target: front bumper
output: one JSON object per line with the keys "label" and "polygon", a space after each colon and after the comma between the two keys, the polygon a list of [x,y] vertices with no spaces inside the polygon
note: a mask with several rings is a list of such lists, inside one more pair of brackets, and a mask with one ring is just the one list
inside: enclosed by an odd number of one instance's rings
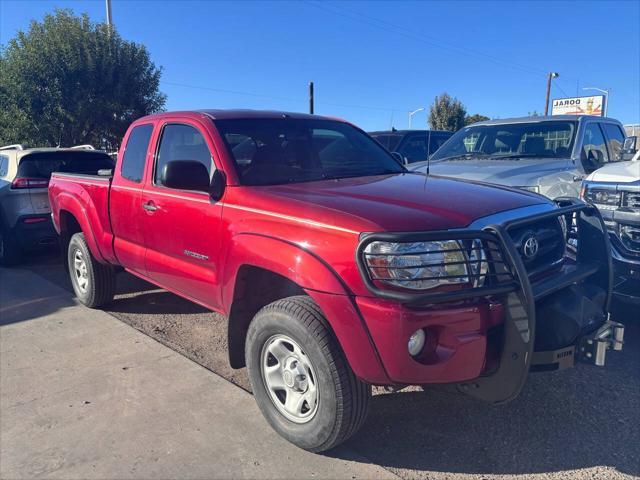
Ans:
{"label": "front bumper", "polygon": [[[511,400],[519,394],[531,370],[567,368],[577,359],[591,360],[598,365],[604,362],[603,350],[593,351],[584,345],[611,345],[615,351],[621,348],[624,329],[620,324],[610,325],[608,318],[613,278],[609,239],[602,219],[596,208],[573,199],[559,199],[559,208],[531,216],[486,225],[480,230],[468,230],[398,234],[370,234],[362,238],[357,251],[357,259],[365,284],[379,298],[358,300],[358,305],[368,325],[386,371],[393,382],[402,384],[457,383],[461,391],[487,401],[497,403]],[[455,291],[417,294],[381,288],[369,277],[364,260],[365,246],[374,241],[390,241],[405,242],[445,239],[484,238],[500,246],[503,261],[513,273],[511,279],[484,286]],[[531,279],[508,230],[533,222],[563,216],[570,226],[572,217],[577,228],[569,234],[580,247],[567,250],[567,258],[563,266],[552,275]],[[429,347],[432,354],[420,359],[412,358],[407,351],[407,338],[418,328],[423,328],[434,343]],[[609,333],[596,342],[596,337],[607,324]]]}
{"label": "front bumper", "polygon": [[575,345],[571,345],[564,348],[550,351],[534,352],[532,360],[532,371],[562,370],[573,366],[578,361],[599,366],[604,366],[606,361],[606,354],[607,350],[621,351],[624,343],[624,324],[608,320],[593,332],[579,338]]}
{"label": "front bumper", "polygon": [[621,253],[616,245],[612,245],[612,250],[614,277],[614,281],[613,294],[618,298],[635,303],[640,303],[640,257],[632,257]]}

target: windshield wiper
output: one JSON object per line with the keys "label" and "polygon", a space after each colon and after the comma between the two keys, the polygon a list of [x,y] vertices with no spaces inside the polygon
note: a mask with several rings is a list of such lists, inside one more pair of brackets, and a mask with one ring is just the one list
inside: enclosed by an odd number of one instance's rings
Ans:
{"label": "windshield wiper", "polygon": [[493,158],[498,159],[503,159],[524,158],[531,158],[536,157],[543,158],[547,158],[548,156],[532,153],[513,153],[515,154],[497,155],[493,155]]}
{"label": "windshield wiper", "polygon": [[490,157],[492,155],[482,152],[467,152],[467,153],[445,157],[441,159],[434,159],[434,161],[446,161],[465,160]]}

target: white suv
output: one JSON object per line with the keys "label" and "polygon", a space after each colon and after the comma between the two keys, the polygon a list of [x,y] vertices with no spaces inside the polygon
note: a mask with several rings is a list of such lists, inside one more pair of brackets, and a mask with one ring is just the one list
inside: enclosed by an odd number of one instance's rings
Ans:
{"label": "white suv", "polygon": [[80,148],[51,148],[25,149],[19,144],[0,148],[0,265],[7,266],[19,263],[25,250],[40,245],[51,245],[56,243],[57,236],[51,222],[47,188],[52,171],[61,171],[77,173],[94,172],[99,169],[109,169],[113,167],[113,161],[106,153],[94,150],[85,145]]}

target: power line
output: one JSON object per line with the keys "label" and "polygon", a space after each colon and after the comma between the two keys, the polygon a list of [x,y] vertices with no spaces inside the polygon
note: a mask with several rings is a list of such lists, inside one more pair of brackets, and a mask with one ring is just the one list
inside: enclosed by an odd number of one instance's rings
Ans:
{"label": "power line", "polygon": [[[167,81],[162,80],[160,83],[162,84],[180,87],[224,93],[236,95],[247,96],[277,100],[281,101],[294,102],[302,104],[308,102],[308,98],[298,98],[277,96],[252,92],[225,89],[213,87],[201,86],[189,84]],[[315,99],[315,104],[348,108],[355,108],[390,112],[394,110],[406,110],[396,107],[387,107],[352,104],[346,104],[333,102],[329,102]]]}
{"label": "power line", "polygon": [[329,6],[325,3],[321,4],[307,0],[304,0],[306,4],[335,15],[358,21],[380,29],[389,32],[431,45],[441,49],[464,55],[471,56],[482,57],[500,65],[523,71],[530,74],[543,75],[547,75],[544,71],[539,69],[509,61],[477,51],[462,47],[457,46],[440,40],[435,37],[414,33],[399,25],[383,20],[356,12],[355,11],[334,5]]}
{"label": "power line", "polygon": [[503,59],[475,50],[445,42],[435,37],[408,31],[405,27],[343,7],[333,4],[329,5],[326,3],[321,4],[315,1],[304,0],[304,3],[329,13],[364,23],[383,30],[389,32],[431,45],[441,49],[464,55],[470,56],[481,57],[501,66],[510,68],[534,75],[541,76],[546,76],[547,72],[537,68]]}
{"label": "power line", "polygon": [[567,97],[571,96],[564,91],[564,90],[555,79],[554,79],[553,83],[555,87],[559,89],[562,94],[566,97]]}

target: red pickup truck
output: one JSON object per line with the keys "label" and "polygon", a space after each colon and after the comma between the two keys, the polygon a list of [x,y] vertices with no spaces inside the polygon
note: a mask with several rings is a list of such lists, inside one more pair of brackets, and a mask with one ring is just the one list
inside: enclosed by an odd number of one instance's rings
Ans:
{"label": "red pickup truck", "polygon": [[292,113],[205,110],[157,114],[136,120],[125,135],[114,170],[91,174],[53,173],[49,189],[54,224],[61,237],[75,294],[86,307],[99,307],[113,299],[116,266],[227,317],[229,360],[234,369],[246,366],[256,401],[271,426],[286,439],[310,451],[325,451],[350,437],[364,422],[373,385],[399,386],[452,383],[463,393],[497,404],[517,397],[530,371],[562,369],[580,359],[603,366],[607,349],[621,350],[624,327],[608,319],[612,280],[608,236],[596,208],[573,199],[551,200],[520,190],[441,178],[407,171],[390,153],[355,126],[340,120]]}

